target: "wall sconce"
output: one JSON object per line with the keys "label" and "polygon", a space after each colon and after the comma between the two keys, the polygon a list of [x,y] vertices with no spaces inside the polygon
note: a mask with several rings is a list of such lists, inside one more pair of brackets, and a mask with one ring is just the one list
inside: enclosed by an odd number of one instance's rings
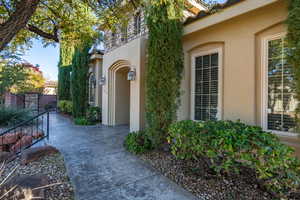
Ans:
{"label": "wall sconce", "polygon": [[136,68],[132,69],[128,72],[127,79],[127,80],[132,81],[134,81],[136,78],[136,69],[134,69]]}
{"label": "wall sconce", "polygon": [[99,81],[99,85],[105,85],[106,80],[105,76],[102,76]]}

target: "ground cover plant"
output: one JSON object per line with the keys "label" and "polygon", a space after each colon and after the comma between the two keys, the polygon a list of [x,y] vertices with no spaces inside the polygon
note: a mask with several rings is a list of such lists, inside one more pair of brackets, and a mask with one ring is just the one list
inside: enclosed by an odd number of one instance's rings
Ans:
{"label": "ground cover plant", "polygon": [[8,107],[0,106],[0,126],[8,126],[20,123],[29,119],[32,117],[30,110],[24,109],[20,109],[12,108]]}
{"label": "ground cover plant", "polygon": [[169,130],[169,134],[168,141],[171,146],[171,151],[174,156],[179,159],[192,160],[201,160],[215,173],[219,175],[239,174],[244,167],[253,171],[258,184],[276,197],[287,197],[292,193],[299,189],[300,177],[300,161],[293,155],[294,150],[286,145],[281,144],[278,137],[271,133],[263,131],[260,127],[250,126],[244,124],[240,122],[222,121],[194,122],[195,121],[183,121],[172,124]]}

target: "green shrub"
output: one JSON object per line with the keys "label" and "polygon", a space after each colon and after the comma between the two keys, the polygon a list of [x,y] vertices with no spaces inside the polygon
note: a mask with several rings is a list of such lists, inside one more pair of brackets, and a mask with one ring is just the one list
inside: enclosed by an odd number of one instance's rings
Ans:
{"label": "green shrub", "polygon": [[9,125],[17,124],[30,119],[32,116],[30,110],[24,109],[19,109],[4,107],[0,107],[0,126],[11,126]]}
{"label": "green shrub", "polygon": [[73,105],[71,101],[63,100],[62,100],[58,102],[58,107],[61,112],[69,114],[72,114]]}
{"label": "green shrub", "polygon": [[100,121],[101,117],[101,108],[99,107],[89,107],[87,110],[87,120],[91,122],[94,122],[95,123]]}
{"label": "green shrub", "polygon": [[146,137],[145,131],[140,131],[136,132],[133,132],[128,134],[126,137],[124,145],[127,150],[132,153],[137,154],[143,153],[152,149],[152,145],[150,140]]}
{"label": "green shrub", "polygon": [[49,103],[45,105],[44,104],[44,109],[47,111],[49,111],[53,109],[54,109],[54,105]]}
{"label": "green shrub", "polygon": [[287,194],[295,189],[299,188],[300,176],[299,160],[293,155],[294,151],[292,148],[280,143],[279,138],[273,134],[268,132],[264,132],[260,127],[250,126],[244,124],[240,122],[224,121],[212,121],[206,122],[183,121],[172,124],[170,127],[168,141],[171,145],[171,151],[177,158],[186,159],[193,159],[208,158],[210,161],[209,165],[216,173],[239,173],[242,166],[255,170],[258,181],[269,190],[283,196]]}
{"label": "green shrub", "polygon": [[85,118],[76,118],[75,117],[74,122],[76,125],[80,125],[85,126],[92,125],[94,124]]}

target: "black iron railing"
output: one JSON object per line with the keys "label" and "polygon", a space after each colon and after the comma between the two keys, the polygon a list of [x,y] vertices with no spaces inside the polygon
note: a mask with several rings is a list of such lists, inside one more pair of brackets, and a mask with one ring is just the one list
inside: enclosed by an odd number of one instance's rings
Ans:
{"label": "black iron railing", "polygon": [[1,151],[8,152],[12,152],[17,154],[19,153],[23,150],[28,148],[42,140],[46,138],[49,138],[49,111],[48,111],[41,113],[30,119],[16,125],[11,128],[8,129],[1,133],[0,134],[0,153]]}

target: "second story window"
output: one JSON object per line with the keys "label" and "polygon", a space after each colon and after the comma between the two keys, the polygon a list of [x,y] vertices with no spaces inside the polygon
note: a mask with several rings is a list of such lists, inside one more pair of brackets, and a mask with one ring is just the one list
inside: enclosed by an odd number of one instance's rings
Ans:
{"label": "second story window", "polygon": [[116,35],[117,37],[116,33],[112,32],[111,37],[111,43],[112,47],[116,46],[116,38],[117,40]]}
{"label": "second story window", "polygon": [[134,31],[135,35],[139,34],[141,31],[141,17],[140,13],[137,13],[134,17]]}
{"label": "second story window", "polygon": [[127,42],[128,35],[127,32],[127,26],[122,26],[121,31],[121,41],[123,42]]}

